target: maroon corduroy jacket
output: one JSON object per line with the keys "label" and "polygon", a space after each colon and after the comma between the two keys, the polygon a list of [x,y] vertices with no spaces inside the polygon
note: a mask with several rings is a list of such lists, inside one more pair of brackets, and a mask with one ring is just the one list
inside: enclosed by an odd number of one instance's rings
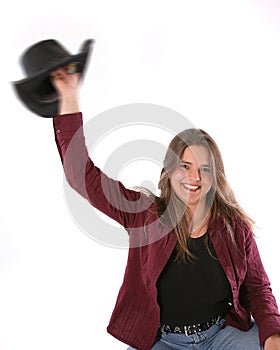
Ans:
{"label": "maroon corduroy jacket", "polygon": [[[116,304],[107,329],[109,333],[121,341],[140,350],[150,350],[155,339],[160,321],[160,312],[157,300],[157,292],[156,283],[176,244],[175,234],[166,225],[159,221],[155,204],[144,195],[126,188],[119,182],[110,178],[94,165],[88,155],[83,132],[82,113],[57,116],[53,118],[56,142],[63,164],[66,177],[70,185],[91,203],[95,207],[121,224],[128,232],[130,245],[124,279],[117,298]],[[209,234],[221,264],[232,288],[233,306],[226,316],[227,324],[245,331],[250,328],[251,314],[259,327],[260,345],[270,336],[280,332],[280,316],[275,298],[272,293],[269,280],[263,266],[254,237],[250,229],[243,224],[235,222],[235,231],[238,250],[233,245],[226,227],[221,221],[210,223]]]}

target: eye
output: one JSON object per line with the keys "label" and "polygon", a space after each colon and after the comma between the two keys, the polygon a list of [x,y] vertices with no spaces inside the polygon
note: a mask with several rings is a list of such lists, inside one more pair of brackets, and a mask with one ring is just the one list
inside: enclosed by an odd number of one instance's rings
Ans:
{"label": "eye", "polygon": [[204,166],[205,167],[201,167],[200,170],[201,172],[210,173],[211,170],[210,167]]}
{"label": "eye", "polygon": [[189,169],[190,168],[188,164],[179,164],[178,167],[184,169]]}

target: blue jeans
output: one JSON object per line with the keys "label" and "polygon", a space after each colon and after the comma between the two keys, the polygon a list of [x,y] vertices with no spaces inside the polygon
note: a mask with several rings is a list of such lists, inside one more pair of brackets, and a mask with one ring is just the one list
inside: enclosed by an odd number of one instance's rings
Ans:
{"label": "blue jeans", "polygon": [[[258,329],[255,323],[249,331],[244,332],[230,326],[222,327],[225,320],[221,319],[209,329],[190,336],[184,334],[164,333],[160,333],[151,350],[261,350],[259,343]],[[137,350],[131,347],[130,346],[127,350]]]}

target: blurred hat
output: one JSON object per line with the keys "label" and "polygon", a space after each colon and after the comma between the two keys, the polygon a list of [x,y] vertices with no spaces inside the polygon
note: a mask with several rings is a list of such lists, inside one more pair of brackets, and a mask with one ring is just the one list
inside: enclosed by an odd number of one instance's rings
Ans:
{"label": "blurred hat", "polygon": [[74,55],[67,51],[58,41],[51,39],[41,41],[31,46],[22,54],[20,62],[27,77],[18,81],[12,82],[14,88],[18,96],[26,107],[34,113],[43,117],[52,117],[58,113],[58,95],[50,80],[50,73],[60,67],[69,65],[70,69],[69,73],[79,72],[82,78],[85,73],[87,63],[94,41],[93,39],[89,39],[83,42],[79,53]]}

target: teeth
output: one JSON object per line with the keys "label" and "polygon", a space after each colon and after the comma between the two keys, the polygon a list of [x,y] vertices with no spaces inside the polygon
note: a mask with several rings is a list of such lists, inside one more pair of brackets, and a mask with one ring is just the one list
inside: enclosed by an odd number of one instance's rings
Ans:
{"label": "teeth", "polygon": [[196,186],[188,184],[183,184],[184,187],[190,190],[196,190],[200,187],[198,186]]}

